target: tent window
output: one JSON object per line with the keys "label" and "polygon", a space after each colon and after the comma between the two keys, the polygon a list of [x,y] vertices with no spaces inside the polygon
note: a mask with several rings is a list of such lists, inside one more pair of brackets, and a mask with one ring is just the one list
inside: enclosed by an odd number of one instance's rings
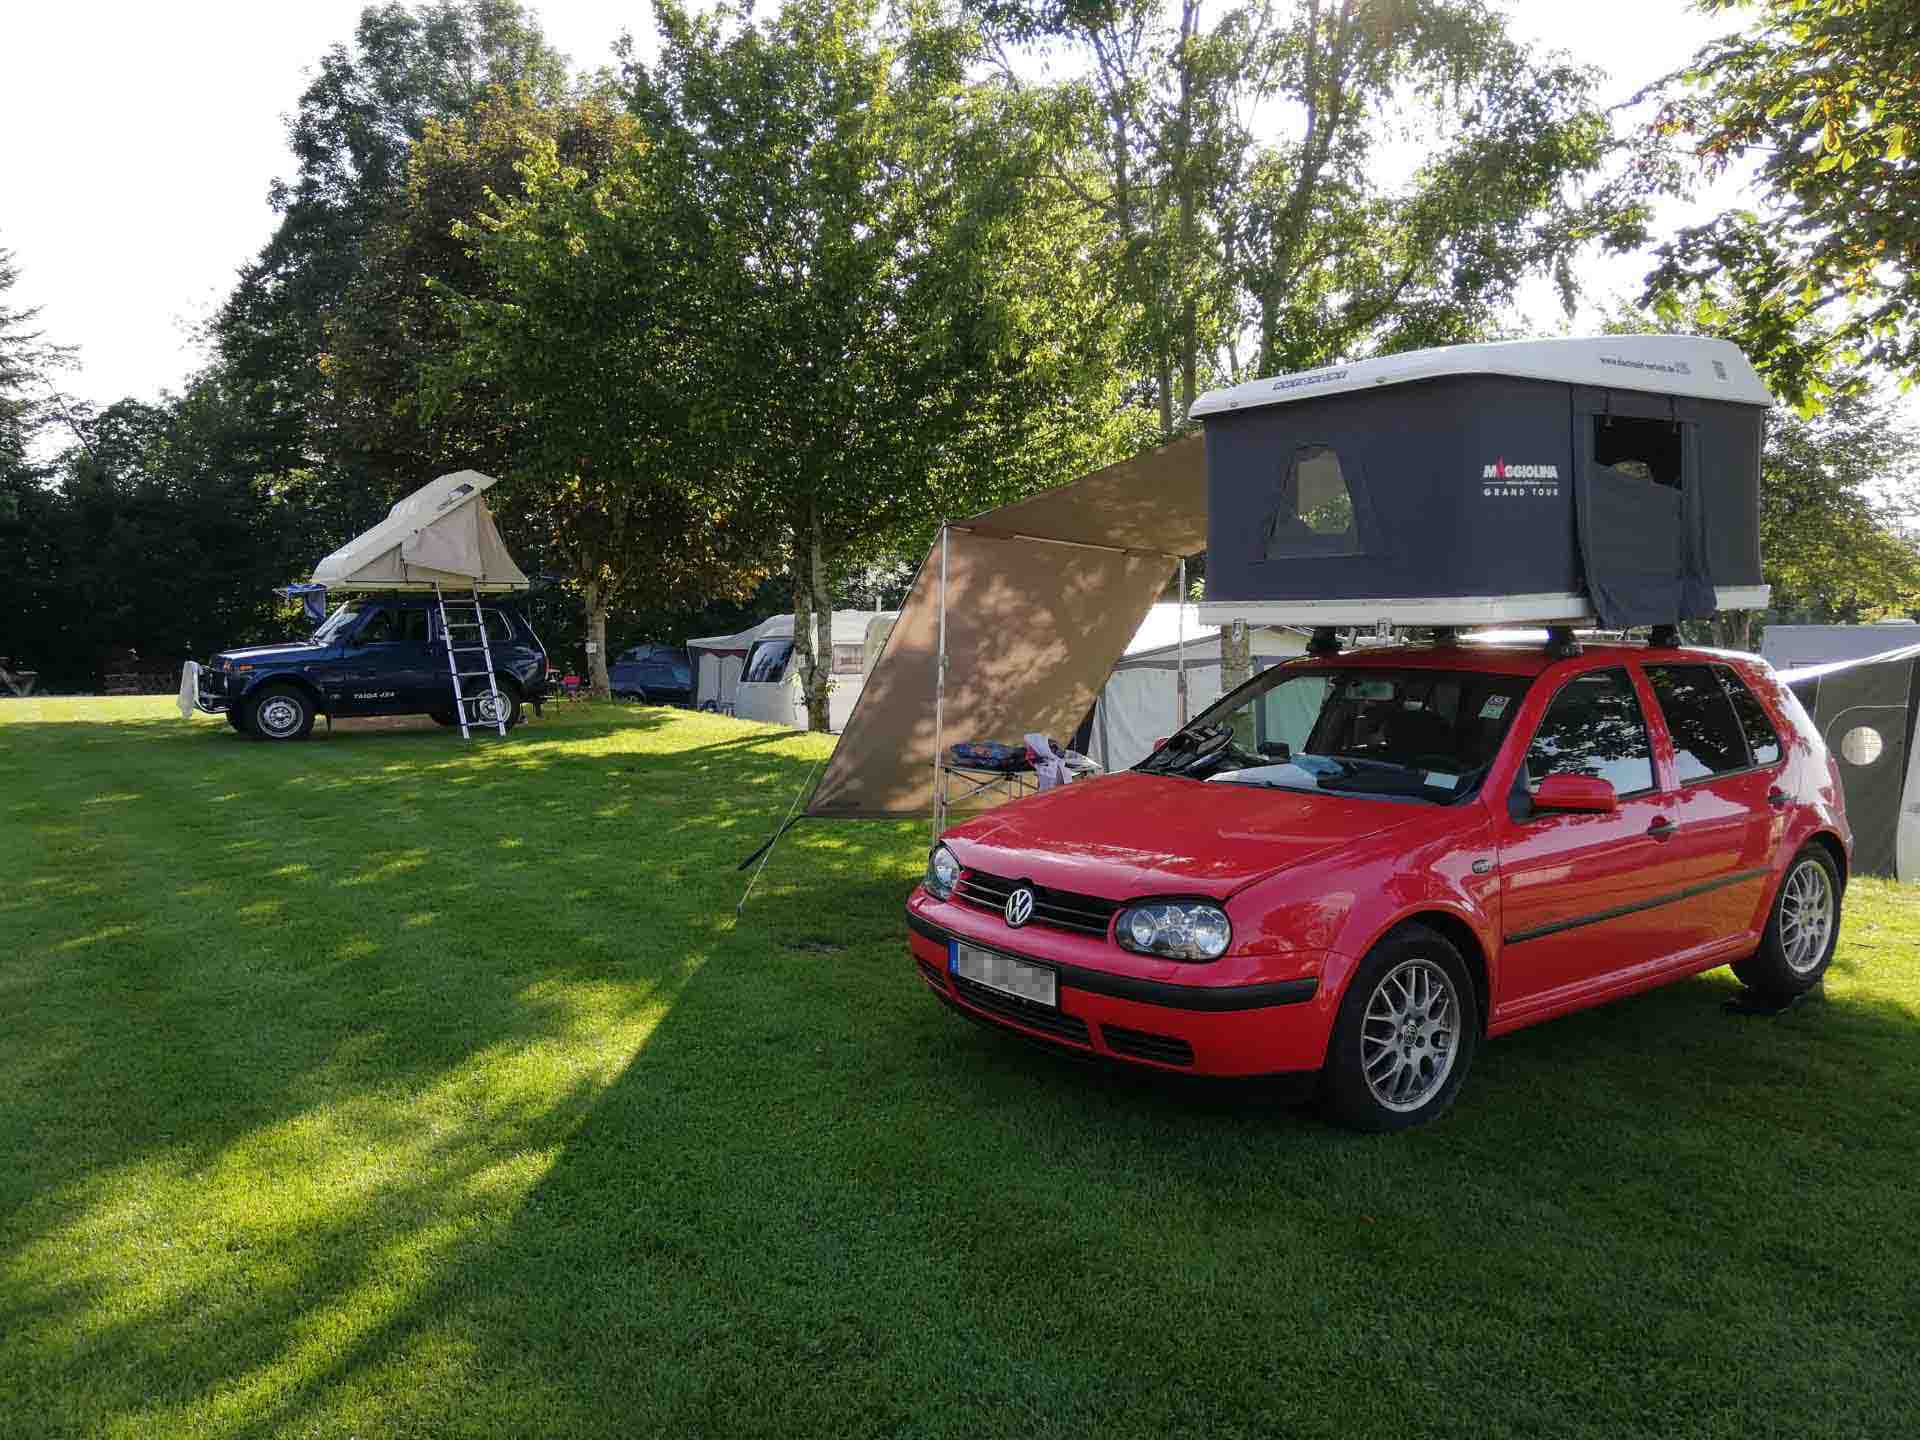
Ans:
{"label": "tent window", "polygon": [[1356,553],[1359,549],[1352,491],[1337,452],[1323,443],[1297,447],[1288,461],[1279,486],[1274,509],[1267,520],[1264,559]]}
{"label": "tent window", "polygon": [[1637,479],[1679,490],[1682,480],[1682,438],[1679,427],[1671,421],[1598,415],[1592,417],[1595,428],[1594,461]]}
{"label": "tent window", "polygon": [[754,649],[742,679],[744,683],[777,683],[783,679],[793,650],[793,642],[789,640],[761,641]]}

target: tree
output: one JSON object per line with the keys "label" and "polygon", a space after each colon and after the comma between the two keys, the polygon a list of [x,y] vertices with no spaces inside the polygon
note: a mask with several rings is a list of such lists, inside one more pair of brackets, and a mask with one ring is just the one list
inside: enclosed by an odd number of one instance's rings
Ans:
{"label": "tree", "polygon": [[[1677,313],[1704,288],[1724,285],[1732,291],[1731,333],[1779,394],[1793,402],[1818,402],[1834,369],[1857,377],[1864,362],[1910,378],[1920,377],[1920,86],[1915,83],[1920,16],[1911,0],[1760,0],[1758,14],[1747,28],[1704,47],[1686,70],[1669,80],[1658,131],[1685,144],[1709,174],[1758,156],[1757,182],[1767,195],[1763,209],[1732,211],[1683,230],[1662,249],[1646,297],[1666,313]],[[1733,12],[1737,0],[1700,0],[1701,9]]]}
{"label": "tree", "polygon": [[[718,324],[716,341],[686,350],[699,367],[703,430],[721,439],[722,472],[778,546],[794,596],[796,650],[812,728],[827,728],[831,595],[856,566],[928,536],[940,518],[1069,477],[1094,456],[1105,458],[1130,420],[1120,411],[1112,316],[1088,274],[1090,230],[1082,217],[1031,183],[1047,160],[1043,115],[1005,87],[968,80],[982,53],[973,25],[919,10],[887,29],[871,0],[791,0],[776,19],[753,24],[744,8],[693,17],[674,3],[660,5],[662,48],[657,65],[629,64],[628,79],[673,232],[698,237],[706,257],[696,275]],[[613,300],[629,331],[632,296]]]}
{"label": "tree", "polygon": [[542,538],[545,557],[567,574],[587,610],[593,689],[607,693],[607,621],[616,607],[671,608],[751,591],[761,577],[754,536],[734,512],[725,452],[716,446],[699,355],[731,344],[728,318],[702,277],[712,258],[701,225],[685,225],[659,191],[637,123],[594,98],[534,115],[504,95],[467,125],[457,122],[432,130],[416,152],[411,234],[430,247],[441,215],[477,187],[484,210],[450,228],[468,263],[445,266],[433,282],[439,318],[459,338],[445,360],[425,365],[429,423],[453,426],[500,459],[509,483],[498,492],[505,521]]}
{"label": "tree", "polygon": [[[976,0],[995,31],[1012,46],[1063,37],[1089,54],[1089,74],[1054,91],[1081,121],[1054,173],[1106,226],[1103,256],[1121,300],[1129,306],[1165,431],[1179,423],[1203,380],[1304,368],[1360,353],[1483,338],[1523,277],[1547,270],[1572,294],[1571,260],[1584,245],[1636,241],[1644,215],[1634,174],[1615,176],[1581,199],[1573,187],[1598,176],[1612,149],[1607,123],[1592,102],[1593,74],[1553,56],[1536,62],[1508,38],[1502,18],[1477,0],[1254,0],[1224,7],[1209,27],[1199,0],[1168,11],[1148,0],[1111,4]],[[1384,182],[1382,149],[1396,120],[1431,137],[1427,156],[1405,183]],[[1260,121],[1299,116],[1272,141],[1257,137]]]}
{"label": "tree", "polygon": [[245,404],[260,460],[270,472],[300,486],[308,504],[323,508],[329,547],[376,520],[393,499],[418,485],[439,456],[429,442],[424,452],[365,451],[352,400],[334,393],[333,328],[351,316],[360,337],[378,328],[383,316],[355,312],[378,295],[365,286],[371,236],[405,202],[410,150],[433,120],[469,115],[498,88],[524,87],[542,101],[562,99],[568,86],[564,60],[547,46],[536,23],[516,0],[436,0],[428,5],[371,5],[362,12],[351,45],[336,45],[323,56],[287,127],[298,170],[290,181],[274,181],[269,199],[281,218],[274,234],[210,324],[223,389]]}

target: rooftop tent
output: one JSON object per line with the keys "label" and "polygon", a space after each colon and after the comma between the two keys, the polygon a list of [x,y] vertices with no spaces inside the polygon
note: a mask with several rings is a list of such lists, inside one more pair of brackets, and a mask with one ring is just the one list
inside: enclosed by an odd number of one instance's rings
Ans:
{"label": "rooftop tent", "polygon": [[395,504],[386,519],[325,557],[316,567],[311,581],[335,590],[430,591],[437,585],[491,592],[526,591],[531,585],[505,548],[482,494],[497,481],[470,469],[441,476]]}
{"label": "rooftop tent", "polygon": [[1018,740],[1029,731],[1066,737],[1080,724],[1128,642],[1183,561],[1206,546],[1206,491],[1201,438],[1189,436],[1025,500],[945,527],[913,581],[908,598],[806,808],[806,814],[839,818],[925,816],[934,808],[936,755],[956,740]]}
{"label": "rooftop tent", "polygon": [[1839,765],[1848,818],[1854,834],[1854,871],[1920,882],[1920,745],[1916,745],[1916,717],[1920,717],[1920,644],[1865,659],[1784,671],[1779,676],[1807,708]]}
{"label": "rooftop tent", "polygon": [[1204,421],[1209,509],[1207,620],[1260,623],[1477,625],[1596,620],[1609,627],[1668,623],[1766,603],[1757,541],[1761,428],[1771,397],[1735,346],[1698,337],[1645,335],[1500,343],[1425,350],[1243,384],[1203,396],[1192,409]]}

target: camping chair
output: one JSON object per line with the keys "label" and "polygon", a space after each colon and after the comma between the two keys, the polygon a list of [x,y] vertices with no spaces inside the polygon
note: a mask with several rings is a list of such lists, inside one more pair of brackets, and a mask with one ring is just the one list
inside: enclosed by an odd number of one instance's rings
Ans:
{"label": "camping chair", "polygon": [[567,674],[562,677],[561,684],[562,699],[578,701],[584,698],[585,694],[584,682],[578,674]]}

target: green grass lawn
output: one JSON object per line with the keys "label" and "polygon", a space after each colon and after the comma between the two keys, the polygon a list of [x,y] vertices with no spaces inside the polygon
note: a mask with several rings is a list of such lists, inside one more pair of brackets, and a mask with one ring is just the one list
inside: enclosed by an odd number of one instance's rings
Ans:
{"label": "green grass lawn", "polygon": [[1725,1015],[1726,971],[1493,1043],[1446,1121],[1402,1138],[1357,1139],[1251,1093],[1173,1088],[1076,1065],[960,1023],[923,993],[906,956],[900,905],[924,858],[924,825],[803,825],[782,845],[740,921],[735,862],[765,837],[826,747],[818,739],[666,710],[571,706],[507,739],[466,744],[438,729],[354,729],[279,748],[177,718],[165,700],[0,702],[0,1436],[1330,1436],[1896,1435],[1913,1432],[1920,1395],[1920,891],[1856,882],[1826,996],[1772,1021]]}

